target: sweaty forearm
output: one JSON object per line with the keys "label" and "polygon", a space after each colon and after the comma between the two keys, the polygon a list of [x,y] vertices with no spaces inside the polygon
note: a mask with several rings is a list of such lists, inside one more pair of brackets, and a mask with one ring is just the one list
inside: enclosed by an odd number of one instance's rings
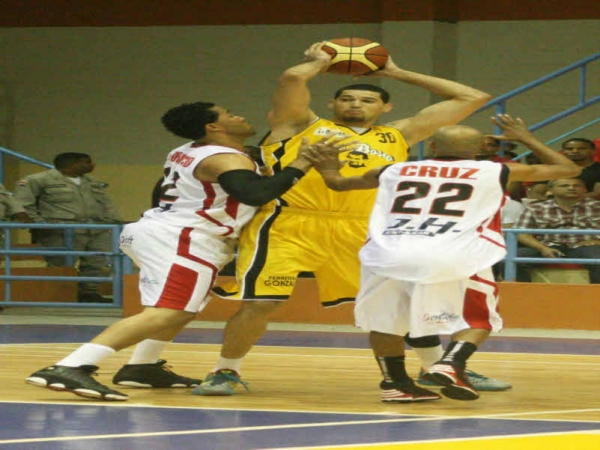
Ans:
{"label": "sweaty forearm", "polygon": [[330,65],[330,61],[324,60],[311,60],[292,67],[284,71],[280,78],[280,82],[284,82],[291,80],[296,80],[309,81],[315,77]]}
{"label": "sweaty forearm", "polygon": [[475,98],[484,101],[490,100],[491,96],[484,92],[474,88],[449,80],[405,70],[401,69],[396,69],[388,75],[391,78],[410,84],[421,87],[444,99],[463,97]]}
{"label": "sweaty forearm", "polygon": [[241,169],[228,171],[221,174],[218,178],[219,183],[224,190],[235,199],[240,202],[252,206],[261,206],[280,196],[292,187],[305,173],[304,171],[294,167],[287,167],[270,178],[270,176],[261,176],[250,170]]}

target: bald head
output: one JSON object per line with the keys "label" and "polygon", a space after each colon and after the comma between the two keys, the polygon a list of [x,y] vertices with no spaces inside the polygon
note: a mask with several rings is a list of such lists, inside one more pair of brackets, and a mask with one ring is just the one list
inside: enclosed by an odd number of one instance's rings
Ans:
{"label": "bald head", "polygon": [[480,150],[483,144],[483,134],[477,130],[471,127],[462,125],[453,125],[440,128],[430,139],[430,146],[433,152],[434,156],[450,156],[468,159],[474,159],[477,154]]}

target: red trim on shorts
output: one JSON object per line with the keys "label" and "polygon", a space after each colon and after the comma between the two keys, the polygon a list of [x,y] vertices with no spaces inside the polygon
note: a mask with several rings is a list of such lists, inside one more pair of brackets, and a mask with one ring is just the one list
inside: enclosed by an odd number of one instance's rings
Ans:
{"label": "red trim on shorts", "polygon": [[156,306],[159,307],[177,310],[184,310],[191,299],[198,279],[198,273],[191,269],[177,264],[173,264],[170,270],[164,287]]}
{"label": "red trim on shorts", "polygon": [[481,277],[476,274],[475,274],[470,277],[470,280],[486,284],[493,287],[494,289],[493,295],[496,297],[498,296],[499,290],[497,283],[493,280],[486,279]]}
{"label": "red trim on shorts", "polygon": [[[170,269],[165,285],[156,306],[166,308],[178,310],[184,310],[191,299],[198,280],[198,272],[184,266],[177,264],[173,264]],[[177,255],[205,266],[212,270],[212,274],[209,289],[214,283],[219,269],[214,265],[190,253],[191,235],[193,228],[188,227],[183,229],[179,237],[177,251]],[[208,290],[205,294],[207,296]]]}
{"label": "red trim on shorts", "polygon": [[485,293],[471,288],[467,288],[465,293],[463,311],[463,317],[471,329],[484,329],[491,330],[492,328],[489,318],[490,318],[490,312],[486,302],[487,296]]}
{"label": "red trim on shorts", "polygon": [[203,265],[209,268],[213,271],[213,277],[212,275],[211,286],[214,281],[219,270],[216,266],[211,263],[196,256],[190,253],[191,237],[192,227],[187,227],[182,229],[179,239],[177,251],[177,255],[195,262]]}
{"label": "red trim on shorts", "polygon": [[482,235],[479,236],[479,237],[488,241],[492,243],[501,248],[506,248],[506,246],[501,243],[497,242],[490,238]]}

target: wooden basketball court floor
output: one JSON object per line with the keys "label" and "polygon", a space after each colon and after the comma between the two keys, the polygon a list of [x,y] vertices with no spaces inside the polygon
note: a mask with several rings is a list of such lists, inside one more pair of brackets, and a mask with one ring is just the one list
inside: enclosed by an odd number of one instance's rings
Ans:
{"label": "wooden basketball court floor", "polygon": [[[514,388],[505,392],[484,392],[476,402],[459,402],[448,399],[420,404],[381,404],[378,385],[380,376],[364,335],[350,327],[274,325],[248,356],[243,367],[243,378],[249,382],[250,393],[240,387],[233,397],[195,397],[186,389],[118,389],[131,395],[129,402],[117,403],[97,402],[24,384],[24,378],[37,369],[52,364],[79,345],[89,340],[116,318],[43,315],[21,316],[7,312],[0,314],[0,450],[138,450],[189,449],[212,450],[280,449],[515,450],[600,450],[600,334],[567,331],[539,334],[514,329],[489,339],[470,362],[470,369],[511,382]],[[218,356],[222,324],[199,322],[182,333],[163,355],[175,372],[202,378],[213,366]],[[105,361],[99,372],[99,381],[109,385],[112,374],[127,360],[132,351],[126,350]],[[420,365],[413,352],[407,352],[408,370],[416,376]]]}

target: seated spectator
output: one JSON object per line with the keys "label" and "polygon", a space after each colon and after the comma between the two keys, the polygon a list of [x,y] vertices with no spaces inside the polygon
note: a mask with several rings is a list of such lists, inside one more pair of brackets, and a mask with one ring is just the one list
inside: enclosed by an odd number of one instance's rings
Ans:
{"label": "seated spectator", "polygon": [[596,149],[594,142],[588,139],[582,138],[572,138],[562,143],[562,153],[568,158],[584,169],[579,176],[584,182],[587,190],[586,196],[600,201],[600,162],[594,161],[594,156]]}
{"label": "seated spectator", "polygon": [[[522,182],[521,203],[526,206],[531,203],[540,201],[547,200],[547,181],[538,181],[534,182]],[[540,159],[534,153],[530,153],[525,156],[524,160],[527,165],[536,165],[542,163]]]}
{"label": "seated spectator", "polygon": [[[548,184],[548,189],[553,198],[548,200],[528,205],[514,224],[514,228],[545,229],[600,230],[600,201],[586,197],[586,192],[584,182],[578,178],[552,180]],[[544,234],[539,235],[525,234],[518,234],[518,242],[524,246],[517,249],[517,257],[530,257],[600,259],[600,235]],[[532,281],[526,267],[531,265],[521,263],[517,264],[517,281],[528,282]],[[600,284],[600,265],[587,265],[590,277],[590,283]]]}

